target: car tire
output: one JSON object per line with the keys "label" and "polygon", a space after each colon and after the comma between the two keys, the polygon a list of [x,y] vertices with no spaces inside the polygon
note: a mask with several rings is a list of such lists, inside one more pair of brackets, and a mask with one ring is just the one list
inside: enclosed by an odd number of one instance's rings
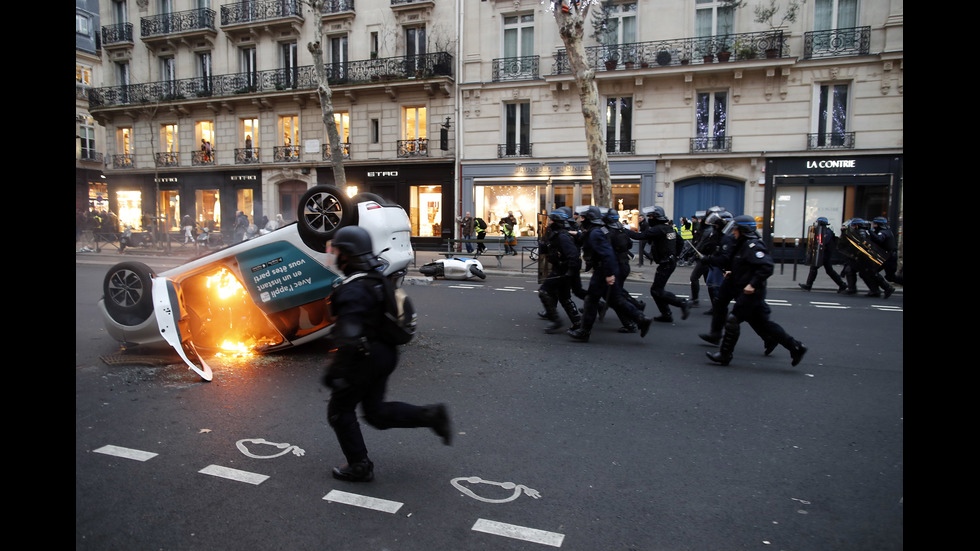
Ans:
{"label": "car tire", "polygon": [[313,250],[324,253],[326,244],[340,228],[354,223],[355,215],[349,198],[337,188],[329,185],[317,185],[307,190],[301,197],[297,211],[298,231],[304,243]]}
{"label": "car tire", "polygon": [[152,283],[153,271],[145,264],[138,262],[124,262],[115,265],[106,274],[103,284],[103,297],[106,310],[111,318],[116,322],[123,325],[134,326],[144,322],[153,313]]}
{"label": "car tire", "polygon": [[480,278],[481,279],[486,279],[486,276],[484,272],[479,268],[474,265],[470,267],[470,273]]}

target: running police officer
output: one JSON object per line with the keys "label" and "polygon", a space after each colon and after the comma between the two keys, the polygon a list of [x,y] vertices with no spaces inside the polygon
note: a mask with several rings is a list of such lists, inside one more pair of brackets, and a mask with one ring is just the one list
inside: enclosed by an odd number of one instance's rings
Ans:
{"label": "running police officer", "polygon": [[730,280],[736,294],[735,305],[725,324],[719,352],[706,352],[708,359],[727,366],[732,359],[735,346],[739,337],[741,322],[748,322],[761,334],[767,335],[790,351],[793,366],[798,364],[807,350],[804,345],[787,334],[783,328],[769,319],[771,311],[765,301],[767,279],[772,275],[774,263],[756,229],[755,219],[750,216],[742,215],[734,217],[733,237],[736,241],[732,252],[730,272],[726,276]]}
{"label": "running police officer", "polygon": [[897,241],[894,233],[889,227],[887,218],[882,217],[877,217],[873,219],[874,229],[871,235],[872,240],[880,246],[885,252],[887,257],[882,267],[885,273],[884,277],[886,281],[898,284],[903,286],[903,277],[897,274]]}
{"label": "running police officer", "polygon": [[666,290],[666,285],[670,276],[676,268],[676,258],[682,244],[675,229],[660,206],[642,208],[642,210],[649,223],[647,230],[643,234],[627,229],[627,234],[634,238],[647,240],[651,246],[651,254],[654,260],[658,265],[650,292],[661,314],[653,319],[662,322],[672,322],[673,318],[669,306],[680,307],[682,319],[687,319],[690,312],[690,301],[680,299],[671,292]]}
{"label": "running police officer", "polygon": [[[610,208],[604,214],[603,221],[609,232],[608,236],[619,264],[620,276],[611,292],[618,293],[640,311],[644,310],[645,304],[631,295],[625,290],[624,285],[631,271],[630,262],[632,241],[625,229],[620,222],[618,211]],[[630,318],[628,313],[622,308],[616,312],[623,326],[618,331],[624,333],[634,333],[638,331],[636,323]]]}
{"label": "running police officer", "polygon": [[579,277],[580,261],[580,253],[569,230],[572,214],[570,207],[559,207],[549,214],[550,223],[546,229],[544,238],[539,245],[539,251],[549,262],[550,270],[538,291],[539,297],[545,308],[542,316],[551,322],[545,331],[550,334],[557,333],[563,327],[557,312],[557,305],[560,303],[571,322],[573,330],[581,325],[581,314],[571,297],[572,279]]}
{"label": "running police officer", "polygon": [[630,319],[634,320],[639,328],[641,337],[645,337],[652,322],[631,304],[623,298],[622,293],[614,293],[615,284],[621,276],[618,261],[607,236],[608,230],[603,223],[601,209],[593,205],[583,211],[585,237],[583,243],[583,255],[591,261],[592,273],[585,301],[581,328],[567,331],[572,338],[584,342],[588,341],[599,310],[600,302],[604,296],[607,302],[618,312],[622,309]]}
{"label": "running police officer", "polygon": [[361,404],[365,420],[376,429],[430,427],[448,446],[451,442],[450,420],[445,405],[418,406],[399,402],[384,402],[387,380],[397,365],[397,346],[384,340],[378,332],[385,309],[381,264],[374,254],[370,235],[360,226],[346,226],[336,232],[330,246],[336,256],[336,263],[346,277],[329,298],[330,312],[335,321],[332,336],[331,362],[324,377],[324,383],[332,390],[327,409],[327,420],[336,435],[347,464],[333,469],[332,476],[343,481],[364,482],[374,479],[373,464],[369,458],[356,413],[357,404]]}
{"label": "running police officer", "polygon": [[717,251],[724,236],[723,230],[727,220],[721,217],[721,213],[727,213],[723,207],[711,207],[702,222],[696,247],[698,257],[690,275],[691,293],[690,301],[693,307],[699,305],[700,281],[703,277],[707,285],[707,290],[709,298],[709,304],[713,304],[717,293],[717,288],[721,283],[722,277],[712,278],[711,272],[719,270],[704,261],[705,257],[709,257]]}
{"label": "running police officer", "polygon": [[832,266],[832,257],[836,248],[837,236],[829,226],[829,220],[825,217],[818,217],[815,222],[814,231],[811,239],[817,241],[808,245],[813,252],[809,271],[806,282],[798,284],[804,291],[810,291],[821,266],[838,287],[838,294],[847,290],[847,285]]}

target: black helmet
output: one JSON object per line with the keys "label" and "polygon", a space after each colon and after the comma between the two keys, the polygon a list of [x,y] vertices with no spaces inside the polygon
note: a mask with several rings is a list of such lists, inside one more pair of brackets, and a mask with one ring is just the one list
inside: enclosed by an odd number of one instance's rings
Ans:
{"label": "black helmet", "polygon": [[877,217],[873,219],[873,223],[884,228],[888,228],[888,222],[887,218],[883,217]]}
{"label": "black helmet", "polygon": [[742,235],[755,234],[757,227],[754,217],[747,215],[734,216],[734,227],[739,230]]}
{"label": "black helmet", "polygon": [[662,207],[658,206],[654,206],[650,207],[644,207],[642,211],[647,218],[649,220],[655,223],[665,223],[669,222]]}
{"label": "black helmet", "polygon": [[562,223],[567,222],[571,219],[571,209],[568,207],[559,207],[552,211],[549,215],[549,219],[554,222]]}
{"label": "black helmet", "polygon": [[816,224],[820,226],[828,226],[829,224],[829,220],[825,217],[821,216],[816,219]]}
{"label": "black helmet", "polygon": [[618,229],[622,227],[619,221],[620,219],[618,212],[614,209],[608,209],[604,215],[603,220],[607,226],[614,229]]}
{"label": "black helmet", "polygon": [[704,221],[705,224],[721,228],[732,219],[732,214],[724,210],[719,211],[711,211],[706,217]]}
{"label": "black helmet", "polygon": [[374,254],[371,237],[365,229],[359,226],[346,226],[339,229],[334,235],[331,241],[331,248],[336,256],[337,265],[347,274],[359,271],[366,271],[383,266]]}
{"label": "black helmet", "polygon": [[579,214],[588,222],[597,225],[602,225],[602,211],[598,206],[591,205],[586,208],[583,213]]}

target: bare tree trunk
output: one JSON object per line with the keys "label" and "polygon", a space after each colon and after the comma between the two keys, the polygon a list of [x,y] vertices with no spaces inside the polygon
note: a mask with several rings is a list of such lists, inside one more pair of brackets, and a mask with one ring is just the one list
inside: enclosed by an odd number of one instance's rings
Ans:
{"label": "bare tree trunk", "polygon": [[334,175],[334,185],[342,190],[346,189],[346,175],[343,160],[343,145],[336,125],[332,103],[332,92],[329,86],[323,56],[322,46],[323,42],[323,25],[319,22],[323,0],[310,0],[309,4],[315,17],[314,19],[319,28],[319,35],[320,39],[316,42],[308,44],[308,48],[313,56],[314,64],[314,75],[317,82],[317,91],[321,106],[322,120],[327,132],[328,144],[330,159]]}
{"label": "bare tree trunk", "polygon": [[583,43],[585,21],[592,6],[583,3],[569,13],[565,13],[558,9],[554,10],[555,18],[558,25],[560,35],[565,45],[571,71],[578,89],[584,119],[585,135],[593,186],[594,203],[599,206],[612,207],[611,181],[607,157],[602,134],[602,118],[598,103],[598,94],[594,80],[594,69],[588,64]]}

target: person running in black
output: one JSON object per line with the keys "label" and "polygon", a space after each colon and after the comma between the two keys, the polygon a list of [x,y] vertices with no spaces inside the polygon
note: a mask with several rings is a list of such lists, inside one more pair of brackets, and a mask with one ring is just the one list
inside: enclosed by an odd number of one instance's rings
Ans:
{"label": "person running in black", "polygon": [[646,231],[642,233],[627,230],[626,232],[631,238],[649,241],[651,248],[651,254],[658,267],[652,284],[650,288],[650,293],[661,314],[653,319],[660,322],[672,322],[673,318],[669,306],[680,307],[682,320],[688,318],[690,311],[690,304],[688,300],[679,298],[665,288],[670,276],[676,268],[676,260],[682,244],[680,239],[670,220],[666,216],[662,207],[644,207],[643,212],[648,221],[649,225]]}
{"label": "person running in black", "polygon": [[366,482],[374,479],[374,464],[369,458],[356,413],[357,404],[361,404],[366,422],[378,429],[429,427],[448,445],[452,443],[450,421],[445,404],[418,406],[405,403],[384,401],[387,381],[397,364],[397,346],[384,339],[378,329],[385,311],[385,301],[382,285],[381,263],[374,254],[370,234],[360,226],[345,226],[336,232],[330,246],[336,256],[336,263],[346,276],[341,284],[329,297],[330,312],[335,321],[332,337],[331,362],[324,377],[324,384],[332,390],[327,409],[327,420],[335,433],[347,463],[332,470],[333,477],[343,481]]}
{"label": "person running in black", "polygon": [[765,300],[767,279],[773,274],[774,263],[756,229],[755,219],[746,215],[741,215],[734,218],[733,236],[735,241],[732,249],[730,270],[726,275],[732,286],[735,293],[735,304],[726,322],[721,340],[719,351],[705,353],[710,360],[727,366],[733,358],[733,353],[740,334],[740,323],[747,322],[760,334],[790,350],[793,367],[798,364],[807,350],[805,346],[786,333],[784,329],[769,318],[771,311]]}
{"label": "person running in black", "polygon": [[825,217],[818,217],[816,220],[812,239],[816,240],[816,243],[811,243],[809,248],[813,251],[812,258],[809,259],[811,264],[806,282],[798,284],[804,291],[810,291],[821,266],[838,287],[838,294],[847,290],[847,285],[832,266],[832,257],[836,249],[837,236],[829,226],[829,220]]}

